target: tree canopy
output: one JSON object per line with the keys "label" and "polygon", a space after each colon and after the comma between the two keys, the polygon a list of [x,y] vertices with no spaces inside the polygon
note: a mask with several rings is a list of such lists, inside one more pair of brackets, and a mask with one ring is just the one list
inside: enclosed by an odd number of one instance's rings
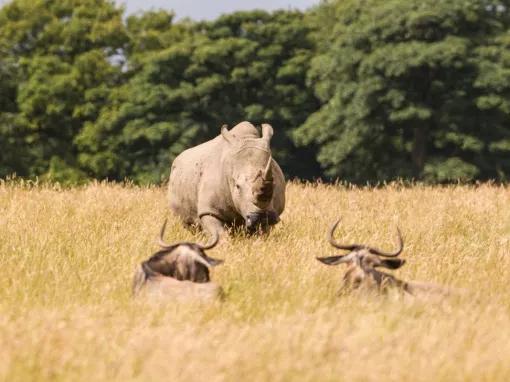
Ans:
{"label": "tree canopy", "polygon": [[211,21],[176,20],[169,11],[152,11],[127,17],[112,0],[14,0],[0,8],[0,178],[11,174],[74,183],[94,178],[116,180],[131,179],[138,183],[158,183],[167,179],[171,160],[185,149],[218,135],[220,126],[248,120],[256,124],[267,122],[275,126],[273,153],[288,176],[309,179],[320,177],[358,182],[377,182],[400,178],[439,182],[494,179],[505,182],[510,177],[510,18],[508,1],[472,0],[358,0],[328,1],[304,13],[294,10],[235,12]]}
{"label": "tree canopy", "polygon": [[[249,120],[254,123],[270,122],[277,130],[274,143],[276,159],[294,175],[312,176],[315,163],[312,151],[296,149],[289,137],[292,129],[304,122],[308,114],[316,109],[317,103],[313,95],[303,90],[312,47],[307,28],[303,21],[304,15],[298,12],[277,12],[270,14],[257,10],[224,16],[213,22],[173,24],[172,15],[162,12],[146,14],[140,17],[129,17],[127,24],[132,37],[129,52],[127,82],[111,93],[109,101],[96,122],[87,124],[76,140],[81,148],[80,162],[98,176],[117,179],[129,176],[143,182],[156,182],[168,175],[169,160],[187,148],[217,135],[222,124]],[[298,156],[308,155],[308,160],[296,164]]]}
{"label": "tree canopy", "polygon": [[336,2],[322,5],[315,16],[318,27],[319,53],[314,57],[309,74],[309,81],[322,104],[318,111],[311,114],[305,123],[295,131],[295,137],[302,144],[314,143],[319,147],[318,156],[328,175],[357,182],[410,178],[441,182],[448,181],[482,179],[507,179],[510,169],[509,155],[510,121],[508,111],[509,58],[508,51],[508,5],[503,2],[472,0],[438,1],[433,0],[366,0]]}

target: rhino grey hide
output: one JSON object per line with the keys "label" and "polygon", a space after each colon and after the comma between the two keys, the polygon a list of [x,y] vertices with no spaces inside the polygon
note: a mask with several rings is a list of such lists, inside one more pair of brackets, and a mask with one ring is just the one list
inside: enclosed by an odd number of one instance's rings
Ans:
{"label": "rhino grey hide", "polygon": [[254,125],[248,122],[241,122],[230,130],[223,126],[219,136],[202,144],[184,151],[173,162],[170,175],[168,195],[171,209],[188,225],[198,225],[210,233],[223,234],[226,225],[244,225],[250,233],[277,223],[285,205],[285,179],[280,167],[271,157],[270,141],[273,134],[273,128],[267,124],[262,125],[262,136]]}

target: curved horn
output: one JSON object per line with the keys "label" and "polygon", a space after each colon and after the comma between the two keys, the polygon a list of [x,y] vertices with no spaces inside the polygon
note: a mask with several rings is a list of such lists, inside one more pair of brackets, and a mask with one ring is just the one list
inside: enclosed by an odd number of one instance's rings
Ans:
{"label": "curved horn", "polygon": [[385,252],[380,250],[376,248],[367,247],[368,250],[372,253],[380,256],[387,257],[395,257],[399,255],[402,251],[404,246],[402,237],[400,229],[397,226],[398,239],[399,243],[399,247],[395,252],[391,253]]}
{"label": "curved horn", "polygon": [[230,143],[234,140],[234,138],[228,129],[228,125],[226,124],[224,124],[221,128],[221,134],[226,141]]}
{"label": "curved horn", "polygon": [[[157,241],[157,244],[164,249],[168,249],[172,247],[174,247],[183,243],[179,242],[171,244],[166,243],[163,239],[164,232],[166,228],[167,220],[166,218],[160,232],[160,235]],[[208,243],[204,245],[197,243],[196,245],[203,250],[206,250],[211,249],[217,245],[219,241],[219,235],[215,230],[214,232],[213,239]]]}
{"label": "curved horn", "polygon": [[358,244],[344,245],[340,244],[334,240],[333,236],[336,229],[341,219],[340,217],[332,226],[328,234],[328,240],[330,244],[334,247],[338,249],[349,250],[351,251],[358,248],[362,247],[362,246]]}
{"label": "curved horn", "polygon": [[270,155],[266,166],[262,175],[264,181],[271,181],[273,180],[272,173],[272,156]]}
{"label": "curved horn", "polygon": [[197,242],[197,246],[198,246],[203,250],[208,250],[213,248],[218,244],[219,240],[219,235],[217,231],[215,229],[212,240],[207,244],[206,245],[198,244]]}
{"label": "curved horn", "polygon": [[262,124],[262,138],[266,140],[268,142],[270,141],[273,135],[274,131],[271,125],[266,123],[267,124]]}
{"label": "curved horn", "polygon": [[167,219],[165,219],[164,223],[161,229],[159,237],[157,241],[157,244],[161,247],[165,249],[166,249],[174,246],[178,244],[169,244],[164,241],[163,238],[166,227],[167,221]]}

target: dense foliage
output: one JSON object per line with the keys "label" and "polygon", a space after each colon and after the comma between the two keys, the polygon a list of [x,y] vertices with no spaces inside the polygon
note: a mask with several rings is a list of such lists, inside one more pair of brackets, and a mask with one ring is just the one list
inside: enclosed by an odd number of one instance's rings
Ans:
{"label": "dense foliage", "polygon": [[309,74],[311,83],[323,104],[294,134],[304,144],[314,142],[319,148],[318,157],[327,174],[358,182],[411,177],[439,182],[488,178],[506,180],[510,174],[510,86],[509,22],[508,5],[501,1],[463,0],[446,1],[428,0],[364,0],[326,4],[314,15],[322,29],[318,35],[319,52],[315,57]]}
{"label": "dense foliage", "polygon": [[510,175],[510,21],[508,1],[470,0],[350,0],[325,2],[311,11],[237,12],[208,22],[174,21],[173,13],[157,10],[125,18],[122,8],[107,0],[15,0],[0,8],[0,178],[12,174],[75,183],[91,178],[122,180],[128,178],[140,183],[160,182],[168,176],[170,161],[184,149],[217,135],[222,124],[249,120],[254,123],[269,122],[275,127],[274,153],[288,176],[337,178],[358,182],[411,178],[435,182],[483,179],[507,180]]}

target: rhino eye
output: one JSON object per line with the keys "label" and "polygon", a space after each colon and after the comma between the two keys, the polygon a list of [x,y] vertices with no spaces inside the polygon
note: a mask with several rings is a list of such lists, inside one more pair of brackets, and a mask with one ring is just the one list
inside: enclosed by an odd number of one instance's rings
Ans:
{"label": "rhino eye", "polygon": [[240,184],[236,184],[235,186],[237,190],[240,190],[241,188]]}

